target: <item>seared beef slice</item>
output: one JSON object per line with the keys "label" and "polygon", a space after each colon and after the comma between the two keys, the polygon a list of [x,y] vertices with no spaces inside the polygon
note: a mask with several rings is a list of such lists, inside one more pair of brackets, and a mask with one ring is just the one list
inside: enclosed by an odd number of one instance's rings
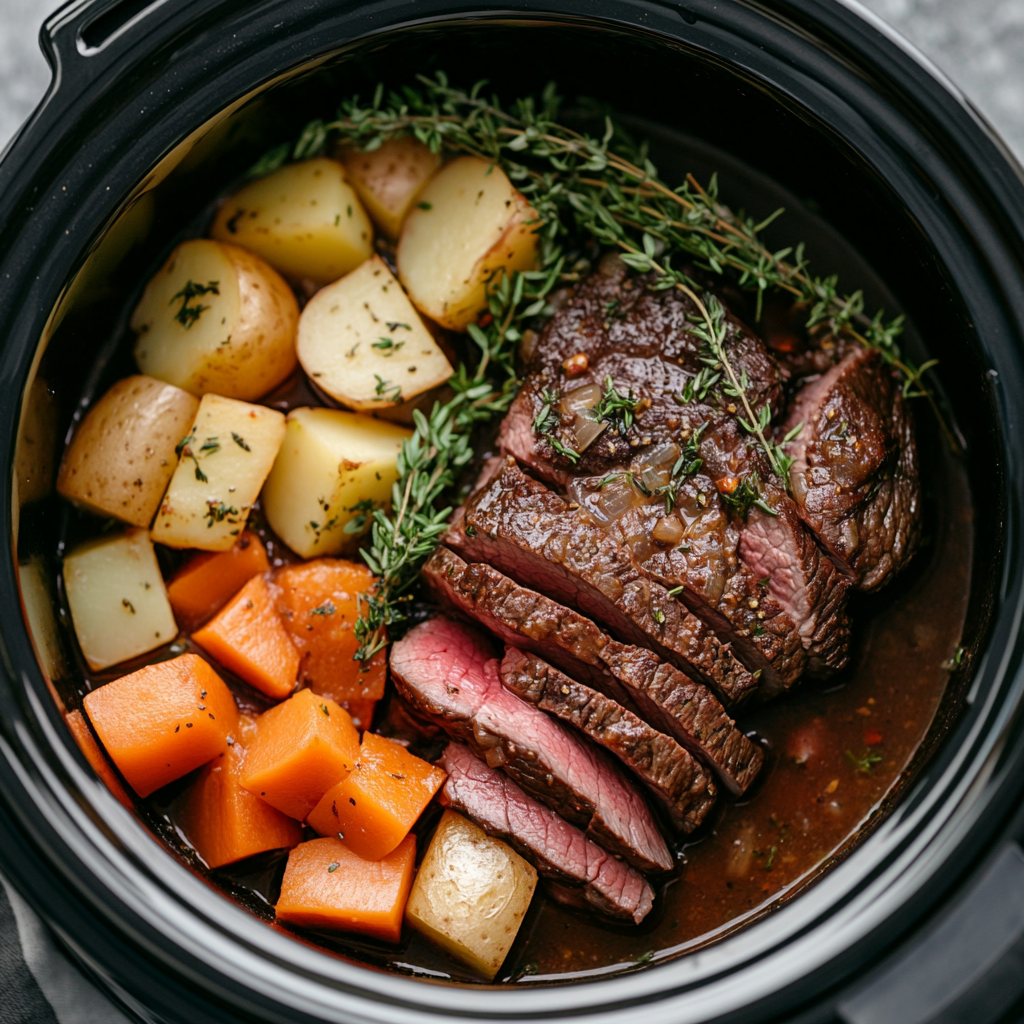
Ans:
{"label": "seared beef slice", "polygon": [[[700,321],[695,303],[679,290],[650,291],[651,277],[631,275],[619,259],[602,260],[601,269],[579,285],[571,299],[548,321],[532,349],[527,379],[502,428],[501,441],[504,450],[551,482],[563,483],[572,475],[600,475],[629,463],[637,454],[666,442],[676,443],[704,423],[713,424],[727,416],[713,389],[681,405],[679,399],[688,381],[705,368],[706,346],[692,328]],[[575,465],[553,449],[547,438],[534,436],[533,424],[544,405],[544,390],[554,389],[560,396],[594,384],[600,391],[609,376],[620,394],[632,394],[644,404],[633,427],[621,433],[610,426],[586,447]],[[781,393],[779,372],[762,342],[733,317],[726,317],[726,343],[737,374],[746,374],[748,399],[756,409],[768,403],[777,409]],[[567,413],[553,434],[565,447],[578,448],[572,416]],[[561,366],[570,356],[586,356],[587,370],[567,379]]]}
{"label": "seared beef slice", "polygon": [[501,767],[529,793],[584,830],[595,841],[643,871],[667,871],[673,862],[646,803],[609,756],[573,734],[547,715],[502,688],[497,663],[483,637],[471,629],[442,616],[415,627],[392,647],[390,668],[400,693],[416,710],[439,722],[452,737],[464,741],[493,767]]}
{"label": "seared beef slice", "polygon": [[550,885],[556,899],[593,910],[610,917],[639,924],[651,909],[654,896],[650,886],[636,870],[612,856],[551,810],[530,797],[506,775],[491,768],[462,744],[449,743],[439,763],[449,775],[440,794],[441,803],[456,810],[472,820],[488,834],[508,843],[533,864]]}
{"label": "seared beef slice", "polygon": [[[562,487],[632,553],[640,569],[671,589],[681,588],[680,599],[729,644],[746,668],[764,675],[760,696],[769,697],[793,685],[808,668],[818,676],[835,672],[845,664],[850,642],[845,610],[846,580],[808,546],[803,523],[752,435],[740,427],[738,403],[723,392],[721,380],[707,389],[693,386],[696,373],[709,372],[706,347],[693,331],[695,309],[691,300],[677,291],[649,292],[646,279],[613,264],[585,281],[553,317],[538,340],[525,384],[502,429],[503,449],[547,480]],[[535,419],[547,405],[562,416],[554,433],[562,444],[572,447],[575,405],[587,387],[598,388],[609,376],[619,394],[631,393],[642,402],[632,426],[620,434],[611,423],[585,448],[577,466],[555,451],[547,438],[533,428]],[[781,409],[780,372],[761,340],[727,315],[725,343],[734,372],[745,381],[745,394],[754,409]],[[680,486],[674,508],[667,513],[663,497],[642,497],[630,481],[637,478],[652,490],[668,482],[674,459],[698,429],[701,468]],[[761,496],[781,520],[770,527],[770,548],[785,555],[785,565],[767,556],[765,512],[735,513],[724,499],[743,478],[758,479]],[[579,351],[588,357],[588,373],[570,379],[560,372],[562,361]]]}
{"label": "seared beef slice", "polygon": [[443,540],[470,560],[489,563],[523,584],[538,589],[604,623],[618,637],[630,643],[650,645],[657,653],[712,687],[726,701],[738,705],[758,682],[709,628],[639,568],[628,550],[618,543],[583,510],[572,510],[566,501],[526,474],[510,459],[467,502],[461,514]]}
{"label": "seared beef slice", "polygon": [[[680,599],[733,649],[746,668],[763,673],[762,697],[772,696],[794,684],[809,666],[824,674],[842,666],[848,639],[841,598],[845,584],[804,547],[803,526],[753,438],[739,426],[737,402],[722,393],[721,382],[684,400],[683,393],[699,371],[708,372],[704,343],[693,332],[694,303],[676,290],[651,293],[644,277],[629,276],[621,267],[590,277],[549,322],[538,341],[524,388],[507,417],[501,434],[503,449],[544,479],[567,489],[569,496],[630,551],[640,569],[670,589],[680,588]],[[631,428],[619,434],[611,423],[584,450],[576,467],[534,430],[534,420],[554,394],[553,410],[565,413],[554,434],[564,445],[573,447],[574,402],[610,377],[620,395],[631,394],[642,403]],[[727,317],[726,346],[737,374],[747,379],[746,395],[753,408],[780,409],[780,373],[762,342],[737,321]],[[729,493],[743,477],[758,478],[763,498],[780,509],[788,538],[773,530],[775,544],[804,559],[792,570],[766,574],[756,511],[745,517],[730,510],[720,492]],[[697,430],[702,469],[685,480],[670,511],[656,489],[668,483],[674,461]],[[562,361],[579,351],[588,357],[588,373],[570,379],[559,372]],[[835,625],[823,648],[817,643],[819,619]],[[804,597],[821,592],[828,609],[824,615]],[[643,496],[629,481],[639,479],[655,495]],[[749,527],[756,531],[751,544],[744,543]]]}
{"label": "seared beef slice", "polygon": [[446,548],[438,548],[425,565],[422,575],[441,603],[480,623],[511,645],[536,654],[628,708],[633,709],[655,729],[670,736],[712,768],[731,792],[744,792],[759,772],[763,758],[761,749],[738,730],[714,695],[704,685],[696,683],[647,649],[616,642],[601,631],[591,620],[539,593],[519,585],[488,564],[468,563]]}
{"label": "seared beef slice", "polygon": [[794,461],[790,480],[799,513],[839,565],[863,591],[878,589],[908,562],[919,543],[921,500],[913,424],[897,379],[877,351],[854,346],[837,365],[803,387],[793,402],[784,431],[803,423],[803,428],[787,448]]}
{"label": "seared beef slice", "polygon": [[612,699],[572,679],[534,655],[509,646],[501,663],[502,684],[518,696],[575,727],[616,756],[640,779],[664,810],[677,831],[687,833],[697,827],[714,804],[716,790],[706,770],[672,738],[656,730]]}

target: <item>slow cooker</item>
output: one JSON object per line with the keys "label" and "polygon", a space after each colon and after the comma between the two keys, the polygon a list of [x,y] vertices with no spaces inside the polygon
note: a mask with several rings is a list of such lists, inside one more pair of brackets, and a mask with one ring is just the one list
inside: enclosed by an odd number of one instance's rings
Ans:
{"label": "slow cooker", "polygon": [[[1009,1021],[1024,1013],[1024,737],[1021,724],[1024,591],[1024,459],[1017,434],[1024,400],[1024,181],[1011,156],[974,110],[936,71],[856,5],[826,0],[522,0],[505,3],[423,0],[74,0],[47,21],[41,37],[54,77],[46,98],[0,160],[0,447],[4,461],[0,490],[0,865],[77,961],[138,1019],[169,1022],[518,1020],[789,1021],[858,1024]],[[349,962],[265,925],[178,862],[99,782],[62,724],[59,705],[73,674],[62,660],[53,567],[60,555],[61,511],[49,489],[54,459],[77,410],[125,355],[112,344],[142,268],[203,221],[208,202],[265,151],[314,117],[331,115],[338,98],[410,69],[448,69],[516,96],[557,78],[565,91],[612,104],[686,169],[722,170],[739,202],[796,204],[796,226],[812,239],[826,230],[845,240],[836,265],[870,300],[907,313],[910,347],[939,362],[937,383],[970,485],[974,519],[961,525],[972,559],[965,634],[931,732],[876,822],[804,891],[715,942],[648,968],[559,985],[467,986],[400,976]]]}

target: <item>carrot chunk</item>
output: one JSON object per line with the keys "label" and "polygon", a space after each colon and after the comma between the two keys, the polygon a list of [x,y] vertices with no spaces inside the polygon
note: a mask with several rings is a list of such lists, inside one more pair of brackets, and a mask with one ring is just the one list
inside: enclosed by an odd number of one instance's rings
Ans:
{"label": "carrot chunk", "polygon": [[264,546],[256,534],[245,530],[230,550],[217,553],[204,552],[196,554],[173,578],[167,586],[169,600],[178,621],[187,632],[195,629],[219,611],[253,576],[268,572],[270,567]]}
{"label": "carrot chunk", "polygon": [[409,835],[396,850],[383,860],[369,861],[360,857],[336,838],[321,838],[302,843],[290,853],[276,909],[278,921],[301,926],[361,932],[389,942],[399,942],[404,911],[412,881],[416,848],[415,836]]}
{"label": "carrot chunk", "polygon": [[382,649],[364,667],[353,659],[359,645],[353,629],[359,616],[359,595],[367,593],[375,583],[375,578],[366,566],[341,559],[325,558],[278,569],[273,575],[276,603],[284,624],[302,655],[300,679],[315,692],[330,697],[339,703],[351,700],[379,700],[383,695],[386,672],[386,653]]}
{"label": "carrot chunk", "polygon": [[84,708],[104,748],[123,776],[142,798],[212,759],[225,748],[227,737],[238,732],[238,713],[232,693],[208,663],[196,655],[186,654],[175,659],[151,665],[108,683],[85,696]]}
{"label": "carrot chunk", "polygon": [[303,821],[328,789],[351,771],[358,759],[359,747],[358,734],[348,713],[334,702],[307,689],[301,691],[259,717],[254,736],[249,741],[241,781],[244,787],[284,813]]}
{"label": "carrot chunk", "polygon": [[339,835],[353,852],[368,860],[379,860],[398,847],[446,778],[444,771],[411,754],[400,743],[366,732],[363,736],[357,765],[347,777],[327,791],[306,822],[323,836]]}
{"label": "carrot chunk", "polygon": [[300,654],[285,628],[275,608],[264,576],[254,576],[222,610],[203,628],[192,634],[192,639],[232,672],[270,697],[281,700],[294,690],[300,659]]}
{"label": "carrot chunk", "polygon": [[378,701],[353,698],[339,702],[350,714],[357,729],[364,731],[370,728],[376,707]]}
{"label": "carrot chunk", "polygon": [[65,720],[81,751],[98,776],[119,802],[129,810],[133,810],[133,802],[107,760],[99,744],[90,730],[85,718],[79,710],[73,710],[65,714]]}
{"label": "carrot chunk", "polygon": [[[240,781],[246,753],[243,743],[237,740],[205,767],[184,798],[176,816],[177,821],[196,850],[210,868],[217,868],[269,850],[291,848],[301,841],[301,828],[299,824],[242,787]],[[248,732],[244,717],[240,732],[244,735]]]}

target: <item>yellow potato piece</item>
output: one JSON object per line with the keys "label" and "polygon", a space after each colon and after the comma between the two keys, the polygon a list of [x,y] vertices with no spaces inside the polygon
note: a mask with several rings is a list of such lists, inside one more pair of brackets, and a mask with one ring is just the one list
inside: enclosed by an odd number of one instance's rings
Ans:
{"label": "yellow potato piece", "polygon": [[397,241],[405,217],[425,185],[441,165],[441,157],[411,135],[386,141],[370,153],[348,148],[341,156],[349,177],[373,221],[382,234],[391,241]]}
{"label": "yellow potato piece", "polygon": [[446,809],[420,866],[406,906],[406,917],[410,925],[432,939],[453,956],[470,966],[488,980],[493,980],[505,959],[528,909],[537,883],[537,870],[506,844],[488,836],[481,829],[453,811]]}
{"label": "yellow potato piece", "polygon": [[304,558],[338,554],[356,547],[361,536],[370,528],[372,510],[390,505],[392,488],[397,476],[397,458],[403,443],[413,433],[403,427],[350,412],[320,408],[300,408],[289,412],[285,437],[263,492],[262,507],[271,528],[297,554]]}
{"label": "yellow potato piece", "polygon": [[537,240],[532,223],[537,215],[500,167],[477,157],[459,157],[444,167],[426,186],[405,221],[397,253],[398,275],[415,305],[430,318],[447,327],[461,331],[486,308],[486,286],[499,272],[534,269],[537,261]]}
{"label": "yellow potato piece", "polygon": [[213,393],[244,400],[258,399],[286,378],[296,366],[295,339],[299,306],[285,281],[265,261],[239,247],[199,238],[182,243],[148,285],[130,323],[139,336],[135,348],[135,360],[143,373],[175,385],[195,395]]}
{"label": "yellow potato piece", "polygon": [[65,557],[63,565],[64,584],[75,632],[82,652],[91,668],[98,671],[171,642],[177,634],[177,628],[151,541],[145,530],[129,529],[125,533],[87,542]]}
{"label": "yellow potato piece", "polygon": [[318,285],[327,284],[352,270],[372,254],[372,225],[340,162],[324,158],[289,165],[245,187],[225,202],[213,224],[211,235],[220,241],[234,243],[256,253],[286,277],[295,282],[307,279]]}
{"label": "yellow potato piece", "polygon": [[64,497],[96,514],[116,517],[135,526],[149,527],[177,464],[176,445],[189,431],[200,402],[186,391],[148,376],[132,376],[115,383],[88,412],[63,455],[56,489]]}
{"label": "yellow potato piece", "polygon": [[342,279],[320,290],[305,307],[299,321],[297,351],[303,369],[323,391],[350,408],[369,412],[400,403],[447,381],[454,371],[401,287],[379,255],[372,257]]}
{"label": "yellow potato piece", "polygon": [[214,395],[205,395],[201,401],[191,430],[179,443],[179,460],[152,528],[152,539],[171,547],[221,551],[230,549],[245,526],[249,512],[275,460],[285,432],[285,415],[275,410]]}

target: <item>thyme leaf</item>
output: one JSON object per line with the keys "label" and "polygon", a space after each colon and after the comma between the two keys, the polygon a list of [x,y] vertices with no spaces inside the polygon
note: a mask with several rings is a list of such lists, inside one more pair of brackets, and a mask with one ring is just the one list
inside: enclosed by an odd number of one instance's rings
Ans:
{"label": "thyme leaf", "polygon": [[733,487],[729,489],[722,488],[720,483],[720,496],[723,502],[734,511],[745,522],[751,509],[755,507],[769,515],[774,517],[778,514],[763,500],[760,490],[760,480],[755,472],[733,481]]}
{"label": "thyme leaf", "polygon": [[554,433],[559,424],[559,416],[554,412],[553,405],[560,399],[557,391],[545,388],[541,393],[541,408],[534,419],[533,428],[535,434],[544,438],[556,453],[562,456],[575,466],[581,457],[579,452],[566,446]]}
{"label": "thyme leaf", "polygon": [[181,324],[187,331],[198,320],[202,313],[209,307],[200,303],[190,306],[189,302],[193,299],[208,294],[219,295],[219,281],[210,281],[205,285],[197,284],[190,279],[180,291],[173,296],[169,302],[171,306],[180,299],[182,304],[178,311],[174,315],[174,319]]}
{"label": "thyme leaf", "polygon": [[624,396],[616,390],[612,379],[609,375],[605,380],[605,387],[600,400],[594,408],[595,419],[607,421],[619,434],[624,434],[632,427],[635,420],[635,416],[641,404],[640,400],[635,399],[631,388],[628,396]]}
{"label": "thyme leaf", "polygon": [[875,764],[883,760],[881,755],[871,751],[870,749],[866,749],[860,757],[856,757],[850,750],[845,751],[845,755],[858,773],[867,774],[871,773]]}

